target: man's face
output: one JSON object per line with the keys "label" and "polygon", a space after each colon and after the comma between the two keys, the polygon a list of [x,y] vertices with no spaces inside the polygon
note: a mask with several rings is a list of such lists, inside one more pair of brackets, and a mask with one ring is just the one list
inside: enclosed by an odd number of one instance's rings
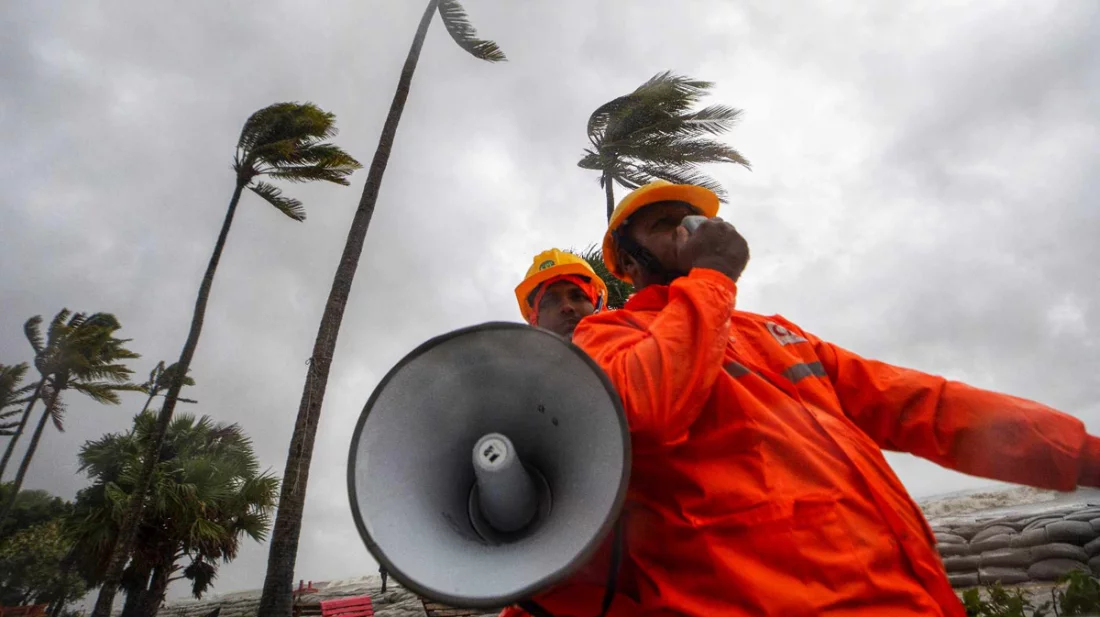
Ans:
{"label": "man's face", "polygon": [[645,207],[631,216],[626,231],[637,243],[652,253],[658,259],[666,274],[658,279],[655,275],[637,264],[632,257],[621,253],[619,257],[636,288],[641,289],[652,284],[669,284],[671,280],[688,273],[676,271],[674,266],[677,262],[676,238],[677,230],[685,216],[697,213],[689,204],[678,202],[660,202]]}
{"label": "man's face", "polygon": [[550,284],[542,295],[537,307],[539,327],[544,328],[566,338],[571,339],[574,330],[579,321],[595,312],[595,308],[592,302],[584,291],[574,283],[566,281],[558,281]]}

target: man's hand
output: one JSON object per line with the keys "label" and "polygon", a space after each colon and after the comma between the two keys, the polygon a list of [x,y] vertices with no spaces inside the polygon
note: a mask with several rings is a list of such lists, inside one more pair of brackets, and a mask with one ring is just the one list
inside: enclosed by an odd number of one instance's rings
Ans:
{"label": "man's hand", "polygon": [[719,218],[711,218],[700,225],[693,234],[682,227],[677,228],[677,269],[682,272],[687,272],[696,267],[717,270],[737,282],[749,259],[749,250],[747,242],[732,225]]}

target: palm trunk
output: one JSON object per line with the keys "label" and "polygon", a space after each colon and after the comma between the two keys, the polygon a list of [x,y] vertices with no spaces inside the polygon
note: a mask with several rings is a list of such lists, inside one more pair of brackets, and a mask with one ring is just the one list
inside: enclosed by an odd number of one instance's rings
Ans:
{"label": "palm trunk", "polygon": [[69,550],[61,562],[58,574],[56,575],[58,583],[58,592],[57,597],[52,600],[48,613],[48,617],[59,617],[66,606],[71,600],[65,591],[66,587],[65,582],[74,566],[76,546],[72,546]]}
{"label": "palm trunk", "polygon": [[154,569],[151,583],[147,592],[143,594],[143,598],[137,611],[136,617],[155,617],[159,611],[160,606],[164,600],[165,594],[170,581],[171,564],[158,566]]}
{"label": "palm trunk", "polygon": [[272,531],[268,565],[258,614],[267,617],[291,617],[293,581],[305,497],[313,447],[333,354],[344,312],[400,120],[427,32],[440,0],[429,0],[420,21],[401,74],[368,174],[364,189],[350,228],[343,253],[333,281],[317,334],[286,462],[275,523]]}
{"label": "palm trunk", "polygon": [[24,456],[16,476],[10,497],[0,513],[0,528],[13,508],[27,471],[39,444],[43,431],[60,394],[61,388],[55,387],[52,392],[50,398],[33,435],[27,451]]}
{"label": "palm trunk", "polygon": [[144,586],[139,589],[133,589],[127,590],[122,610],[119,617],[138,617],[139,610],[143,603],[145,596],[149,593]]}
{"label": "palm trunk", "polygon": [[134,570],[130,579],[129,584],[122,587],[125,597],[121,613],[119,617],[138,617],[140,609],[143,605],[145,598],[149,592],[150,578],[152,571],[152,567],[144,564]]}
{"label": "palm trunk", "polygon": [[611,175],[607,173],[604,173],[603,180],[605,191],[606,201],[607,219],[609,224],[615,207],[613,188],[613,183]]}
{"label": "palm trunk", "polygon": [[40,396],[45,383],[45,376],[38,383],[37,387],[26,408],[23,414],[17,429],[10,439],[0,462],[0,479],[1,479],[14,452],[15,446],[23,432],[34,407]]}
{"label": "palm trunk", "polygon": [[143,466],[113,548],[104,580],[91,617],[109,617],[117,589],[132,548],[154,472],[173,413],[176,404],[200,337],[205,312],[215,274],[245,183],[238,180],[220,232],[200,287],[189,332],[178,362],[178,371],[169,388],[158,416],[154,434],[144,454]]}
{"label": "palm trunk", "polygon": [[157,394],[154,393],[149,395],[140,414],[144,414],[148,409],[151,403]]}

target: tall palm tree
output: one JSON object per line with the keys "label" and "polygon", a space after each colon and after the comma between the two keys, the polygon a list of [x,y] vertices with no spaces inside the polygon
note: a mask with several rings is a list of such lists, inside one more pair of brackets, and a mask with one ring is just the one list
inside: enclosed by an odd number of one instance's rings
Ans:
{"label": "tall palm tree", "polygon": [[337,134],[334,114],[324,111],[310,103],[277,103],[253,113],[242,127],[233,161],[235,176],[234,190],[215,246],[199,289],[189,331],[176,366],[176,379],[172,380],[158,417],[157,429],[149,443],[143,468],[106,574],[107,583],[102,588],[92,613],[93,617],[109,617],[116,588],[121,577],[134,539],[135,522],[139,520],[162,444],[192,360],[198,344],[207,304],[214,278],[241,195],[246,188],[295,221],[305,220],[305,211],[300,201],[283,196],[280,189],[259,179],[265,177],[293,182],[324,181],[342,185],[348,185],[347,177],[362,166],[355,159],[338,147],[326,141]]}
{"label": "tall palm tree", "polygon": [[[121,617],[153,617],[163,598],[168,585],[175,580],[189,580],[193,596],[200,598],[211,587],[219,565],[236,559],[245,536],[259,542],[265,539],[278,494],[278,480],[268,472],[261,472],[250,440],[238,425],[217,423],[207,416],[199,418],[181,413],[170,423],[148,500],[137,529],[139,538],[122,582],[127,597]],[[133,428],[125,433],[113,433],[84,444],[79,453],[80,469],[92,479],[92,485],[78,493],[74,506],[74,541],[77,566],[91,584],[99,584],[119,530],[119,521],[135,488],[145,449],[155,432],[156,414],[147,410],[136,416]]]}
{"label": "tall palm tree", "polygon": [[462,49],[476,58],[491,62],[505,61],[505,55],[494,42],[479,39],[459,0],[428,0],[405,61],[389,111],[382,130],[358,207],[355,213],[319,326],[289,448],[282,484],[282,490],[271,542],[267,572],[258,613],[267,617],[290,617],[291,611],[294,571],[310,464],[316,432],[334,351],[344,312],[398,127],[427,31],[436,12],[455,43]]}
{"label": "tall palm tree", "polygon": [[[19,415],[24,403],[29,401],[28,395],[36,389],[36,384],[21,385],[29,367],[26,363],[20,363],[12,366],[0,365],[0,436],[12,436],[9,445],[13,447],[14,442],[25,425],[25,417],[18,420],[12,420],[14,416]],[[4,464],[10,456],[6,454]]]}
{"label": "tall palm tree", "polygon": [[128,381],[132,371],[121,361],[141,357],[125,347],[129,340],[116,338],[115,333],[122,327],[112,314],[96,313],[86,317],[82,313],[70,314],[66,308],[60,312],[50,326],[48,345],[34,327],[30,340],[36,351],[36,367],[43,376],[38,391],[46,393],[46,407],[36,427],[15,479],[11,497],[4,505],[0,515],[0,525],[10,512],[41,438],[47,421],[52,420],[58,430],[63,430],[64,405],[59,398],[63,391],[72,390],[86,395],[97,402],[107,404],[119,404],[118,391],[135,389]]}
{"label": "tall palm tree", "polygon": [[632,92],[601,105],[589,118],[587,132],[591,144],[578,164],[581,168],[600,171],[600,185],[605,189],[607,216],[609,221],[615,205],[613,183],[633,189],[658,178],[680,184],[695,184],[714,190],[724,203],[727,195],[718,182],[701,171],[699,166],[711,163],[737,163],[749,169],[750,164],[738,151],[714,138],[732,128],[742,111],[723,105],[713,105],[692,111],[693,107],[714,84],[681,76],[665,71],[656,75]]}

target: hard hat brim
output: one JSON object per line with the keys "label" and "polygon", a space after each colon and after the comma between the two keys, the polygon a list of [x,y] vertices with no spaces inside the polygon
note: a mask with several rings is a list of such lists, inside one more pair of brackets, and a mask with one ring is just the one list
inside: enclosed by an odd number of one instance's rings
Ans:
{"label": "hard hat brim", "polygon": [[540,285],[552,279],[570,275],[577,275],[589,279],[606,300],[607,294],[606,285],[602,279],[591,270],[586,263],[571,263],[557,265],[538,272],[523,280],[515,289],[516,298],[523,316],[526,321],[530,322],[530,316],[535,309],[528,304],[527,299]]}
{"label": "hard hat brim", "polygon": [[615,210],[605,233],[602,246],[604,263],[610,272],[619,279],[633,283],[622,270],[617,261],[617,250],[613,237],[613,232],[635,213],[646,206],[662,201],[683,201],[695,207],[707,218],[712,218],[717,215],[720,205],[719,197],[712,191],[701,186],[674,184],[664,184],[637,189],[625,198]]}

